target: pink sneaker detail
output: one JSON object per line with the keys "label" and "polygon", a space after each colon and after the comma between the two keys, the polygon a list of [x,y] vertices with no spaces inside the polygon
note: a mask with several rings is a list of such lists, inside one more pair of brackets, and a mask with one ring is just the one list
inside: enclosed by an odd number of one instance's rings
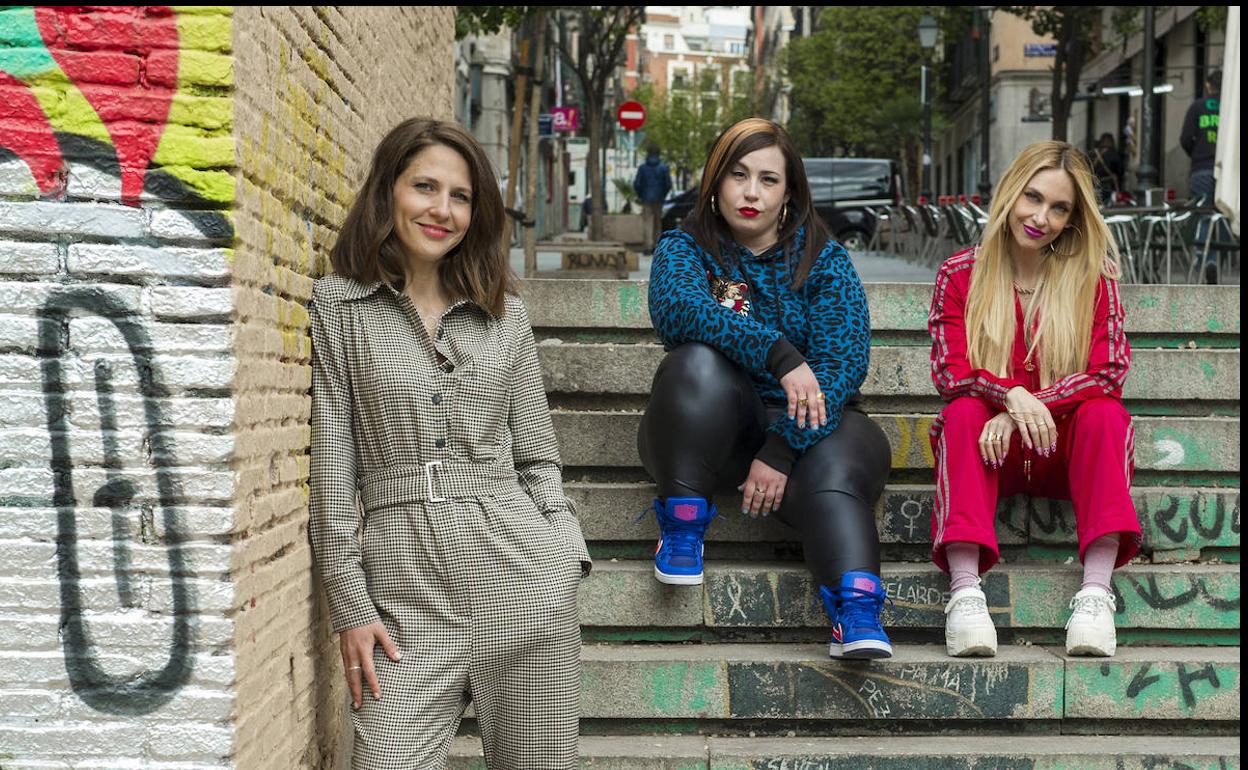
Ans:
{"label": "pink sneaker detail", "polygon": [[877,587],[875,582],[869,578],[857,577],[853,581],[853,587],[859,589],[869,591],[876,591]]}
{"label": "pink sneaker detail", "polygon": [[691,504],[678,504],[674,506],[673,515],[675,518],[683,521],[696,521],[698,513],[698,506]]}

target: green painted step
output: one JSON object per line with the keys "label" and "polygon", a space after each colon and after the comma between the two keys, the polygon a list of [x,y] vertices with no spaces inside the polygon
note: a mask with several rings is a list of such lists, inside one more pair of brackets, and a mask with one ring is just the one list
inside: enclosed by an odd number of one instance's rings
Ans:
{"label": "green painted step", "polygon": [[[1131,492],[1143,530],[1142,547],[1147,552],[1240,547],[1239,517],[1240,489],[1136,487]],[[656,541],[658,533],[654,515],[648,512],[656,493],[652,483],[566,482],[564,491],[577,505],[584,537],[591,542]],[[1073,509],[1069,502],[1018,495],[1001,501],[996,516],[998,541],[1003,545],[1047,544],[1073,546],[1077,542]],[[933,485],[888,485],[875,510],[881,543],[931,545],[930,524],[935,494]],[[707,542],[793,542],[800,537],[774,516],[753,518],[739,514],[740,494],[721,494],[714,499],[720,514],[707,532]]]}
{"label": "green painted step", "polygon": [[[547,393],[612,394],[644,395],[650,392],[653,375],[664,354],[661,346],[650,344],[564,344],[548,340],[537,346]],[[1132,352],[1132,367],[1122,394],[1129,404],[1133,400],[1184,400],[1215,401],[1238,400],[1240,396],[1239,350],[1153,350],[1139,349]],[[926,347],[890,347],[872,346],[870,364],[861,392],[866,397],[938,397],[931,381],[930,352]]]}
{"label": "green painted step", "polygon": [[[648,281],[553,279],[527,279],[521,282],[521,292],[534,327],[560,329],[651,329],[647,306]],[[1238,286],[1123,285],[1121,294],[1126,307],[1128,333],[1191,335],[1213,334],[1238,336],[1240,329],[1240,295]],[[873,330],[926,332],[932,285],[916,283],[869,283],[865,285]]]}
{"label": "green painted step", "polygon": [[[579,742],[580,766],[586,770],[707,770],[709,759],[708,739],[699,737],[634,736],[622,737],[581,736]],[[477,737],[461,737],[456,739],[452,749],[448,770],[488,770],[483,758],[481,740]]]}
{"label": "green painted step", "polygon": [[955,659],[945,656],[943,646],[899,646],[893,659],[847,662],[828,659],[826,645],[705,644],[687,645],[585,646],[582,652],[582,719],[858,720],[866,730],[872,721],[938,720],[951,724],[961,720],[1042,720],[1088,718],[1238,721],[1239,717],[1239,648],[1141,648],[1123,652],[1115,659],[1068,658],[1055,648],[1005,646],[992,659]]}
{"label": "green painted step", "polygon": [[1157,736],[1112,737],[1058,735],[994,737],[960,736],[861,738],[777,738],[761,739],[719,738],[709,740],[709,770],[1162,770],[1228,770],[1239,768],[1240,754],[1237,738],[1204,738]]}
{"label": "green painted step", "polygon": [[[582,736],[580,740],[580,767],[587,770],[1155,770],[1179,768],[1194,770],[1239,770],[1240,752],[1237,738],[1206,738],[1162,736],[1012,736],[1008,738],[975,736],[899,736],[843,738],[811,737],[778,738],[678,737],[640,735],[636,736]],[[486,770],[479,737],[456,738],[449,770]]]}
{"label": "green painted step", "polygon": [[[716,562],[709,552],[702,586],[668,586],[653,579],[653,561],[618,561],[598,559],[590,576],[583,581],[578,599],[583,627],[634,628],[815,628],[829,625],[816,586],[803,563]],[[1116,570],[1113,580],[1119,608],[1114,621],[1119,629],[1237,630],[1240,625],[1240,570],[1238,565],[1191,564],[1175,565],[1132,565]],[[1081,570],[1072,564],[1051,566],[1000,564],[985,576],[983,588],[997,628],[1062,629],[1070,614],[1068,602],[1080,588]],[[886,628],[944,629],[944,606],[949,597],[948,577],[932,564],[884,563],[882,579],[894,606],[884,614]]]}
{"label": "green painted step", "polygon": [[[1238,474],[1240,467],[1240,420],[1236,417],[1138,417],[1134,420],[1136,468],[1140,470],[1159,470],[1171,472],[1213,471]],[[641,416],[639,412],[573,411],[556,409],[551,412],[564,465],[574,467],[641,467],[635,443]],[[934,465],[928,433],[934,419],[931,415],[872,415],[888,437],[892,451],[893,469],[930,469]]]}

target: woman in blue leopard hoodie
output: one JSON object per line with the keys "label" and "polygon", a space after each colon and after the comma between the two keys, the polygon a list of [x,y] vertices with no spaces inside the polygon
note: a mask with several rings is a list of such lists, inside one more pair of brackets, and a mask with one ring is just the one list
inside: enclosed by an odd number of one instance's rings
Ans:
{"label": "woman in blue leopard hoodie", "polygon": [[853,403],[867,372],[871,329],[864,289],[845,249],[831,238],[815,212],[801,159],[783,127],[755,117],[731,126],[716,139],[705,169],[697,205],[679,230],[665,232],[655,251],[649,291],[650,317],[668,352],[657,371],[638,439],[642,462],[656,481],[660,539],[655,558],[656,579],[672,585],[701,585],[703,536],[717,512],[710,500],[715,490],[730,483],[743,493],[741,512],[753,516],[773,512],[801,534],[807,561],[832,622],[832,657],[891,657],[892,647],[879,619],[886,597],[880,581],[880,552],[873,510],[887,480],[891,454],[884,432]]}

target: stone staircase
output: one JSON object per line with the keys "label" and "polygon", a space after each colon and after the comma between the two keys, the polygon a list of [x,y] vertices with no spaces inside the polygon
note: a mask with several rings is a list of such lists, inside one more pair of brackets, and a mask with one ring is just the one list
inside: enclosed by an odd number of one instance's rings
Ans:
{"label": "stone staircase", "polygon": [[[708,533],[704,586],[668,587],[653,580],[651,559],[657,530],[652,513],[633,524],[654,495],[636,454],[636,431],[654,370],[663,355],[648,321],[645,282],[609,280],[528,280],[522,289],[534,324],[570,496],[577,501],[596,567],[579,595],[583,628],[582,766],[658,770],[902,770],[1238,768],[1240,580],[1239,297],[1236,287],[1124,286],[1134,358],[1125,398],[1136,420],[1137,473],[1133,493],[1145,535],[1141,557],[1115,574],[1119,651],[1113,659],[1067,658],[1063,648],[1066,602],[1079,586],[1073,515],[1068,503],[1019,497],[1001,502],[996,520],[1003,558],[984,583],[1002,646],[994,659],[950,659],[943,650],[943,614],[948,579],[928,562],[932,456],[926,433],[941,405],[930,383],[926,323],[930,285],[868,284],[873,330],[872,363],[863,391],[866,409],[888,434],[894,454],[891,481],[876,511],[885,559],[883,578],[896,607],[884,617],[897,652],[889,661],[841,662],[827,658],[828,625],[791,530],[776,520],[743,517],[733,494],[716,500],[722,512]],[[456,746],[454,768],[484,768],[471,722]]]}

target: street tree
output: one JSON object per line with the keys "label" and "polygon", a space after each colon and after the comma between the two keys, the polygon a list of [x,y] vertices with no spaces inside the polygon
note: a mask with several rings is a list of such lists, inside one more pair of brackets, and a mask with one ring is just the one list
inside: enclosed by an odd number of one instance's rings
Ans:
{"label": "street tree", "polygon": [[[1056,45],[1052,77],[1051,103],[1052,107],[1052,139],[1066,141],[1070,114],[1085,63],[1097,55],[1103,43],[1102,6],[999,6],[998,9],[1029,21],[1035,34],[1052,38]],[[1111,13],[1111,24],[1121,36],[1133,31],[1140,8],[1136,6],[1116,6]]]}
{"label": "street tree", "polygon": [[731,83],[721,83],[712,69],[702,69],[698,74],[696,84],[675,84],[663,91],[658,91],[652,83],[644,83],[629,96],[646,106],[645,144],[657,147],[672,170],[679,186],[685,187],[704,167],[712,142],[725,128],[746,117],[757,114],[749,78],[742,73]]}
{"label": "street tree", "polygon": [[602,181],[601,150],[604,140],[605,118],[614,101],[608,99],[608,88],[616,71],[625,61],[625,42],[630,32],[643,20],[644,6],[621,6],[599,7],[581,6],[559,9],[576,38],[575,50],[569,50],[568,42],[561,37],[559,43],[562,57],[579,80],[583,102],[582,107],[589,130],[587,182],[594,199],[590,227],[590,239],[597,240],[602,238],[604,205]]}
{"label": "street tree", "polygon": [[[790,42],[785,65],[792,95],[792,118],[788,128],[805,156],[877,156],[902,160],[908,179],[918,181],[922,148],[921,66],[932,62],[919,43],[917,28],[923,13],[930,12],[938,19],[948,39],[960,39],[961,31],[952,27],[970,22],[964,7],[853,7],[825,6],[819,15],[819,26],[813,35]],[[938,101],[934,96],[943,80],[936,71],[928,76],[928,88],[933,93],[934,119],[939,125]]]}

